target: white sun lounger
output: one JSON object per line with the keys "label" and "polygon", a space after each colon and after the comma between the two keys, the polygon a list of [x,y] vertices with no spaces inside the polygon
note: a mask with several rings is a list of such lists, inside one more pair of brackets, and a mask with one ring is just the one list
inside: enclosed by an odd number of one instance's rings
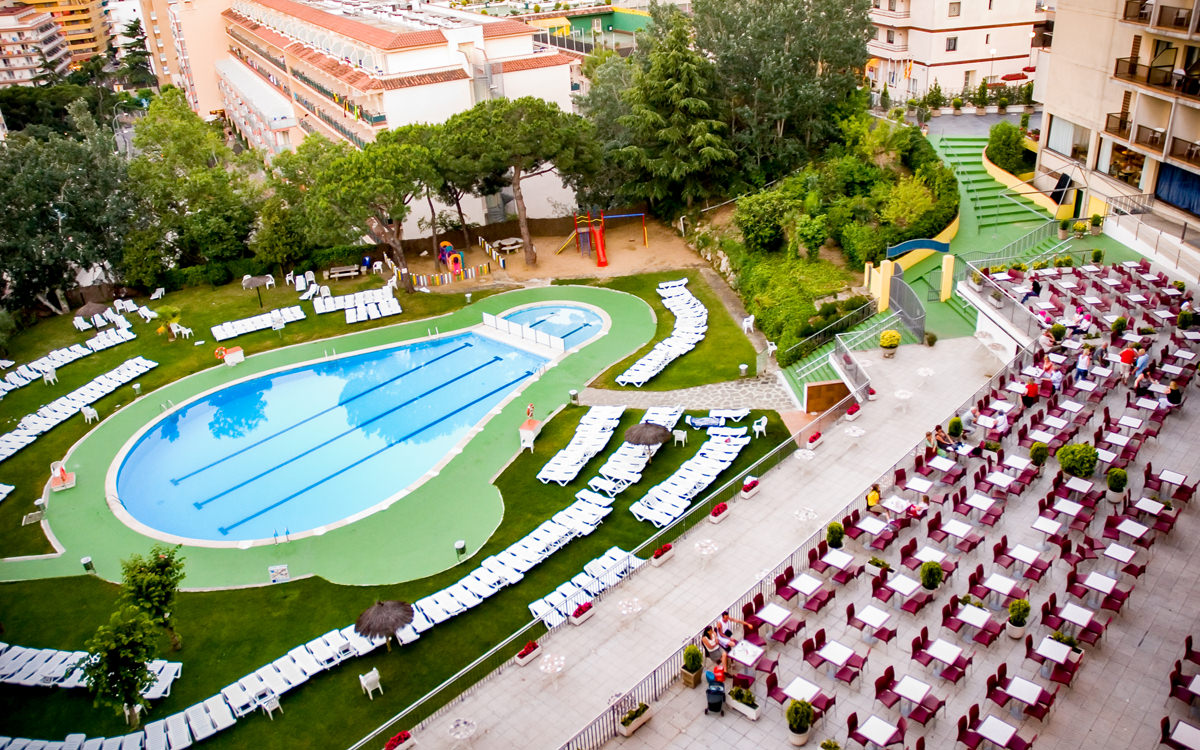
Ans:
{"label": "white sun lounger", "polygon": [[191,706],[184,711],[187,722],[191,734],[197,742],[201,741],[215,734],[217,730],[203,703]]}
{"label": "white sun lounger", "polygon": [[145,750],[168,750],[168,738],[166,732],[166,723],[164,719],[146,724],[143,728],[145,735]]}
{"label": "white sun lounger", "polygon": [[287,692],[292,686],[276,668],[272,665],[267,665],[256,670],[254,674],[268,687],[271,693],[278,697]]}
{"label": "white sun lounger", "polygon": [[170,750],[183,750],[191,746],[192,739],[184,713],[181,712],[168,717],[165,721],[166,725],[167,737],[170,744]]}
{"label": "white sun lounger", "polygon": [[382,639],[376,642],[361,635],[355,630],[355,626],[352,624],[339,631],[347,640],[357,656],[363,656],[373,651],[383,643]]}
{"label": "white sun lounger", "polygon": [[304,646],[298,646],[288,652],[288,656],[292,659],[294,663],[303,673],[306,677],[310,677],[325,669]]}
{"label": "white sun lounger", "polygon": [[209,698],[204,702],[204,706],[217,732],[231,727],[236,723],[236,719],[229,705],[222,696],[214,696]]}

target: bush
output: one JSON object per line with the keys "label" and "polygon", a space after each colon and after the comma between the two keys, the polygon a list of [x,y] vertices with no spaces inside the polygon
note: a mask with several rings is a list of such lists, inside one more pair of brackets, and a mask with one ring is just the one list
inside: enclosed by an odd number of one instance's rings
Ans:
{"label": "bush", "polygon": [[786,712],[786,718],[789,729],[792,733],[801,734],[808,732],[814,717],[813,707],[806,701],[800,701],[792,700]]}
{"label": "bush", "polygon": [[1102,222],[1102,216],[1099,214],[1093,214],[1090,218],[1090,226],[1097,227],[1101,226]]}
{"label": "bush", "polygon": [[1066,329],[1064,325],[1057,323],[1052,325],[1050,329],[1051,334],[1056,342],[1061,342],[1065,336],[1066,332]]}
{"label": "bush", "polygon": [[1007,108],[1009,104],[1009,99],[1006,97],[1000,97],[997,101],[998,107],[1002,109]]}
{"label": "bush", "polygon": [[1016,126],[1009,122],[1003,121],[993,126],[989,132],[989,138],[986,153],[988,158],[1000,168],[1013,174],[1018,174],[1023,171],[1024,163],[1024,148],[1020,131]]}
{"label": "bush", "polygon": [[1099,264],[1103,261],[1104,255],[1104,251],[1098,248],[1094,248],[1092,252],[1091,257],[1091,262],[1094,264]]}
{"label": "bush", "polygon": [[977,107],[986,107],[989,100],[989,92],[987,84],[985,81],[981,81],[978,87],[972,97],[972,103]]}
{"label": "bush", "polygon": [[1059,223],[1059,229],[1063,231],[1069,231],[1071,223],[1070,219],[1062,219]]}
{"label": "bush", "polygon": [[733,687],[729,694],[730,698],[735,701],[751,708],[758,708],[755,695],[749,690],[738,687]]}
{"label": "bush", "polygon": [[1030,448],[1030,460],[1034,465],[1039,467],[1043,466],[1048,459],[1049,455],[1048,444],[1040,442],[1034,442]]}
{"label": "bush", "polygon": [[1128,326],[1127,318],[1120,316],[1115,319],[1111,325],[1111,331],[1114,337],[1121,337],[1125,332]]}
{"label": "bush", "polygon": [[1181,329],[1187,329],[1192,327],[1195,319],[1193,310],[1185,310],[1180,312],[1177,318],[1177,327]]}
{"label": "bush", "polygon": [[925,104],[932,109],[940,108],[945,106],[946,98],[941,88],[939,83],[935,82],[933,86],[928,91],[925,98]]}
{"label": "bush", "polygon": [[1031,611],[1030,603],[1025,599],[1016,599],[1009,604],[1009,621],[1016,627],[1024,627]]}
{"label": "bush", "polygon": [[1128,482],[1128,476],[1124,469],[1114,467],[1110,469],[1107,474],[1107,486],[1110,491],[1116,493],[1124,492]]}
{"label": "bush", "polygon": [[925,334],[925,344],[930,347],[933,347],[936,343],[938,338],[936,334],[932,332],[927,331]]}
{"label": "bush", "polygon": [[963,99],[959,98],[954,98],[952,101],[952,106],[954,110],[961,110],[963,103]]}
{"label": "bush", "polygon": [[[1064,256],[1059,256],[1054,259],[1053,264],[1056,267],[1073,267],[1075,262],[1073,257],[1069,255],[1062,255]],[[1082,231],[1086,230],[1086,226],[1084,226],[1084,230],[1076,230],[1078,231]]]}
{"label": "bush", "polygon": [[230,282],[234,278],[229,268],[225,263],[219,262],[211,262],[203,268],[205,268],[205,276],[207,281],[211,286],[216,287],[224,285]]}
{"label": "bush", "polygon": [[886,241],[876,227],[858,222],[853,222],[845,227],[842,231],[841,245],[847,260],[852,266],[860,266],[865,263],[875,263],[882,259],[886,248]]}
{"label": "bush", "polygon": [[886,349],[893,349],[898,347],[901,342],[901,336],[899,332],[893,329],[884,330],[880,335],[880,347]]}
{"label": "bush", "polygon": [[637,719],[645,713],[649,708],[647,704],[641,701],[638,706],[625,714],[621,720],[621,725],[628,727]]}
{"label": "bush", "polygon": [[935,561],[927,561],[920,566],[920,578],[923,587],[928,590],[935,590],[942,582],[944,578],[944,574],[941,564]]}
{"label": "bush", "polygon": [[949,420],[947,427],[947,433],[950,438],[957,439],[963,434],[963,428],[962,419],[958,417],[954,417]]}
{"label": "bush", "polygon": [[837,304],[833,302],[827,302],[822,304],[818,311],[818,315],[824,318],[831,318],[837,315]]}
{"label": "bush", "polygon": [[1064,473],[1073,476],[1084,478],[1088,477],[1094,472],[1098,459],[1097,451],[1093,446],[1087,443],[1077,443],[1064,446],[1057,451],[1056,457]]}
{"label": "bush", "polygon": [[700,650],[696,645],[692,644],[685,648],[683,655],[683,669],[689,672],[694,673],[699,672],[703,665],[702,655]]}
{"label": "bush", "polygon": [[735,224],[741,232],[744,244],[750,251],[765,252],[776,252],[784,246],[785,236],[783,221],[784,216],[795,204],[776,191],[764,191],[739,198],[733,218]]}
{"label": "bush", "polygon": [[827,535],[826,539],[829,547],[837,549],[842,546],[844,535],[844,528],[839,522],[832,522],[827,528]]}

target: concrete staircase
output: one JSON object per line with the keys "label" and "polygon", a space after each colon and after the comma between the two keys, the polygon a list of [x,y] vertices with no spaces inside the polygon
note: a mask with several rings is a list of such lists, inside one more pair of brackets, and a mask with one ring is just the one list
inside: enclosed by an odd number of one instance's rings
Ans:
{"label": "concrete staircase", "polygon": [[936,149],[947,163],[953,167],[959,180],[963,203],[969,203],[977,221],[979,230],[998,225],[1010,225],[1016,223],[1045,221],[1051,216],[1031,201],[1014,193],[989,175],[983,165],[982,153],[987,144],[987,137],[944,137],[935,144]]}

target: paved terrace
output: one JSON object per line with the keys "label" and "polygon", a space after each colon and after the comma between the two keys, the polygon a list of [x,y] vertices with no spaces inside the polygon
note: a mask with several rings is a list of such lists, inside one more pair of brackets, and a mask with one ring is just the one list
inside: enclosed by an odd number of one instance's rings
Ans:
{"label": "paved terrace", "polygon": [[[790,458],[766,475],[757,498],[732,503],[729,519],[717,526],[704,521],[678,545],[675,557],[660,569],[647,565],[599,601],[595,615],[580,627],[566,625],[542,640],[544,653],[564,657],[565,669],[554,678],[541,672],[536,661],[524,667],[509,666],[415,732],[422,746],[452,747],[449,729],[453,720],[466,717],[478,725],[469,747],[480,749],[555,748],[565,742],[605,709],[613,695],[627,691],[709,623],[716,615],[825,524],[825,519],[865,492],[870,483],[907,455],[923,432],[947,416],[982,385],[1001,365],[971,338],[939,342],[935,348],[903,346],[894,359],[882,360],[877,352],[859,353],[881,398],[866,405],[856,424],[866,431],[857,441],[847,436],[842,423],[828,431],[813,460]],[[637,734],[630,744],[717,746],[712,731],[732,739],[746,736],[746,747],[774,734],[786,742],[781,712],[773,711],[754,724],[728,713],[724,719],[702,717],[703,691],[696,689],[658,709],[661,713]],[[620,602],[638,598],[643,610],[633,618],[622,617]],[[698,540],[712,540],[719,550],[705,560],[696,550]],[[909,401],[897,401],[892,394],[904,388],[917,394]],[[817,516],[800,521],[796,512],[809,507]],[[616,512],[626,512],[633,495],[618,501]],[[935,372],[925,380],[915,373],[926,366]],[[798,641],[784,650],[800,653]]]}

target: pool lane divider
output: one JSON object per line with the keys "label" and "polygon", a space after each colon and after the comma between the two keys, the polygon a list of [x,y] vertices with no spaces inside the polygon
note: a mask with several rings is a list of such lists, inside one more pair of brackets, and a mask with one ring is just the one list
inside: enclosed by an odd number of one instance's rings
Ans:
{"label": "pool lane divider", "polygon": [[384,411],[348,429],[245,480],[205,500],[192,503],[197,509],[201,509],[208,504],[236,490],[249,483],[262,478],[275,471],[344,437],[360,431],[368,425],[386,416],[481,370],[503,361],[498,355],[473,368]]}
{"label": "pool lane divider", "polygon": [[222,535],[228,535],[228,532],[280,506],[339,475],[344,473],[381,454],[399,444],[450,418],[474,405],[508,389],[534,374],[533,371],[527,370],[515,378],[411,432],[315,482],[260,510],[253,513],[230,525],[217,528]]}
{"label": "pool lane divider", "polygon": [[340,408],[423,368],[437,362],[474,345],[470,342],[466,342],[453,349],[352,396],[280,430],[204,466],[198,468],[184,475],[168,480],[174,485],[178,486],[181,482],[263,444],[336,409]]}

